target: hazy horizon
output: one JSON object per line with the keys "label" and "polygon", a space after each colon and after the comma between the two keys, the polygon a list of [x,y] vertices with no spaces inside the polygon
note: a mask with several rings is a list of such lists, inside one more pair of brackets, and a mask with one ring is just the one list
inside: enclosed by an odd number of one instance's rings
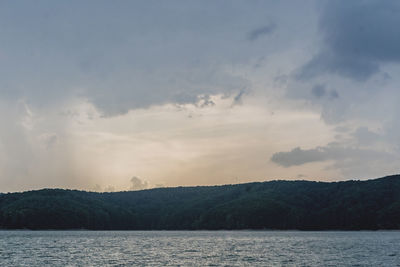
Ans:
{"label": "hazy horizon", "polygon": [[6,1],[0,3],[0,182],[1,193],[46,188],[67,188],[95,191],[115,191],[161,187],[232,184],[280,179],[293,180],[332,181],[376,178],[400,172],[400,91],[398,87],[400,76],[400,2],[396,1],[170,1]]}
{"label": "hazy horizon", "polygon": [[235,182],[231,183],[219,184],[197,185],[185,186],[179,185],[175,186],[153,185],[148,185],[140,187],[136,187],[133,181],[131,179],[131,183],[133,183],[130,188],[120,189],[122,190],[117,190],[114,188],[103,188],[105,189],[93,188],[91,189],[73,188],[51,187],[33,188],[25,190],[5,192],[6,191],[0,191],[0,194],[17,193],[22,193],[31,191],[50,190],[65,190],[93,192],[102,193],[114,193],[123,192],[138,191],[154,189],[169,188],[178,188],[185,187],[183,188],[198,187],[203,187],[226,186],[237,185],[258,183],[273,182],[301,182],[305,181],[310,182],[328,183],[347,182],[354,181],[359,182],[376,180],[394,176],[399,176],[400,174],[389,174],[383,177],[379,177],[364,179],[350,179],[334,181],[314,180],[300,179],[302,178],[292,179],[269,179],[262,181]]}

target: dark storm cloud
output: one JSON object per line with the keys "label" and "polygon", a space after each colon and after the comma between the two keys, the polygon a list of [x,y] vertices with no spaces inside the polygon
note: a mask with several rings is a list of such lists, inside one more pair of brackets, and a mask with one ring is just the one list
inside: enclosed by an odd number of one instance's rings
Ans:
{"label": "dark storm cloud", "polygon": [[[7,3],[0,3],[0,24],[1,28],[0,43],[0,98],[12,101],[19,99],[27,99],[34,106],[55,105],[59,102],[76,97],[83,98],[93,104],[106,116],[122,114],[132,109],[142,108],[169,103],[195,103],[198,95],[235,94],[242,88],[248,86],[246,79],[226,70],[225,66],[245,63],[266,49],[261,44],[244,41],[242,36],[256,25],[265,25],[269,16],[267,7],[274,7],[274,3],[247,3],[237,1],[203,1],[199,2],[173,1],[164,2],[150,1],[123,1],[111,4],[107,1],[72,1],[68,4],[52,1],[24,2],[24,4],[11,2]],[[250,37],[256,39],[273,30],[273,26],[267,26],[255,30]]]}
{"label": "dark storm cloud", "polygon": [[391,62],[400,62],[400,2],[395,0],[384,0],[348,1],[340,0],[338,1],[326,1],[323,5],[319,23],[319,28],[323,36],[323,44],[318,53],[306,64],[302,67],[299,77],[305,79],[326,73],[331,73],[336,74],[356,80],[363,81],[379,71],[381,64]]}
{"label": "dark storm cloud", "polygon": [[[263,58],[290,47],[298,37],[313,36],[310,27],[301,27],[297,22],[301,19],[307,26],[315,22],[314,1],[305,1],[301,3],[285,1],[195,1],[160,1],[147,0],[110,2],[101,0],[58,2],[45,0],[35,2],[29,1],[0,3],[0,97],[9,101],[25,99],[33,106],[57,106],[61,103],[77,99],[90,102],[106,117],[123,114],[131,110],[166,104],[195,104],[199,95],[235,95],[244,87],[251,89],[251,81],[241,68],[254,63],[255,58]],[[261,40],[268,36],[275,38],[268,39],[268,47]],[[275,25],[279,25],[279,34],[273,34],[278,30]]]}

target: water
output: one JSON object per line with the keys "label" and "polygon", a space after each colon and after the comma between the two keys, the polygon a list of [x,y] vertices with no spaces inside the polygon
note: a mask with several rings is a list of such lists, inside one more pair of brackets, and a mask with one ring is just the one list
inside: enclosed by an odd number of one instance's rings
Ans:
{"label": "water", "polygon": [[324,266],[400,266],[400,232],[328,232],[270,231],[0,231],[0,266],[130,266],[134,265],[145,266]]}

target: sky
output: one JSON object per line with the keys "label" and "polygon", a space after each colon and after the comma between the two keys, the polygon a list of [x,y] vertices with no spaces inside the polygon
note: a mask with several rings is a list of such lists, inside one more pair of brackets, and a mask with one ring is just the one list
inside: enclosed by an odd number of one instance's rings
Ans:
{"label": "sky", "polygon": [[331,181],[374,178],[400,172],[400,27],[400,2],[395,0],[323,1],[221,1],[151,1],[39,1],[1,1],[0,9],[0,192],[10,192],[46,188],[67,188],[97,191],[135,190],[158,187],[230,184],[280,179]]}

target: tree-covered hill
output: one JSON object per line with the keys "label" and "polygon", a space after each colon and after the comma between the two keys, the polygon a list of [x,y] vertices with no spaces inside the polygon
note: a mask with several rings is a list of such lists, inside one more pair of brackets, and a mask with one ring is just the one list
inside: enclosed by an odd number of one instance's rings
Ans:
{"label": "tree-covered hill", "polygon": [[346,230],[371,229],[400,229],[400,175],[366,181],[324,182],[298,181],[277,181],[220,186],[163,188],[138,191],[106,193],[98,193],[72,190],[48,189],[18,193],[0,194],[0,228],[7,229],[130,229],[144,230],[161,229],[177,230],[182,229],[286,229],[319,230],[339,229]]}

